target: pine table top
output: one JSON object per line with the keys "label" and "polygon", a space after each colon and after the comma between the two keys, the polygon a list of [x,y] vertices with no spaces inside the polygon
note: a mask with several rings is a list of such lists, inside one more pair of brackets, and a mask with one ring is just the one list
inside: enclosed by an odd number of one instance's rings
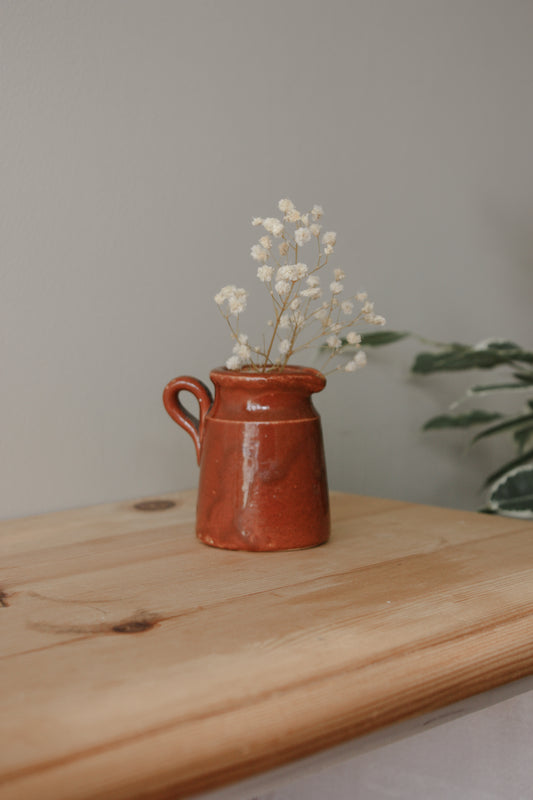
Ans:
{"label": "pine table top", "polygon": [[533,527],[532,522],[332,492],[332,539],[321,548],[281,553],[256,553],[215,550],[199,543],[194,536],[195,491],[158,497],[154,503],[120,502],[0,523],[0,799],[130,800],[187,797],[268,770],[395,723],[533,674]]}

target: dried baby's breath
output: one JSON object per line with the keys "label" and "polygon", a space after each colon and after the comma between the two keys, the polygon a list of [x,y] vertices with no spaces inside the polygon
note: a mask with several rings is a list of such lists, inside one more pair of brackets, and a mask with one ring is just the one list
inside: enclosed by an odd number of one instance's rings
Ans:
{"label": "dried baby's breath", "polygon": [[[233,352],[226,362],[228,370],[246,369],[261,372],[283,369],[292,357],[307,349],[322,345],[326,352],[325,363],[328,372],[339,370],[352,373],[366,364],[366,355],[361,348],[361,334],[353,328],[361,323],[380,326],[385,324],[385,317],[376,314],[366,292],[359,292],[349,297],[344,297],[346,273],[337,266],[325,283],[328,288],[322,288],[318,273],[327,268],[337,242],[337,232],[325,231],[320,238],[321,226],[318,222],[324,214],[321,205],[314,205],[310,211],[300,212],[289,198],[283,198],[277,205],[283,217],[253,217],[252,225],[265,230],[251,249],[251,257],[258,263],[257,278],[267,289],[275,316],[267,322],[268,335],[263,334],[261,344],[250,344],[247,335],[240,331],[240,316],[246,308],[248,292],[233,285],[224,286],[214,298],[228,324],[234,341]],[[315,257],[306,257],[313,250]],[[274,249],[274,239],[280,240]],[[341,361],[334,367],[334,359]]]}

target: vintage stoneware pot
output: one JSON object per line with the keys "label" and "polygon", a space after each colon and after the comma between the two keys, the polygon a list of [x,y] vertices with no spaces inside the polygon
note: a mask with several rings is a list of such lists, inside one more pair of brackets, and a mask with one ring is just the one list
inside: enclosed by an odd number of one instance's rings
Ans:
{"label": "vintage stoneware pot", "polygon": [[[209,373],[215,388],[214,400],[208,387],[194,377],[182,376],[170,381],[163,393],[164,405],[170,416],[190,434],[195,444],[200,470],[197,510],[197,536],[204,543],[221,548],[260,551],[299,549],[318,545],[328,540],[330,529],[328,490],[320,418],[311,401],[311,394],[322,390],[327,382],[323,374],[315,369],[295,366],[267,373],[219,368]],[[191,392],[199,402],[199,420],[181,404],[179,396],[182,391]]]}

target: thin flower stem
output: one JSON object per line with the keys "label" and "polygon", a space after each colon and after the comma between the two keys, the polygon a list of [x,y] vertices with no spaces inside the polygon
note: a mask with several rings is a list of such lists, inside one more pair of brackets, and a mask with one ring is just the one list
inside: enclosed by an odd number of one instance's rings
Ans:
{"label": "thin flower stem", "polygon": [[276,317],[276,319],[272,336],[266,355],[266,361],[269,361],[273,345],[276,338],[280,322],[281,317],[286,310],[287,306],[288,299],[290,296],[290,292],[289,292],[286,299],[281,307],[280,312]]}

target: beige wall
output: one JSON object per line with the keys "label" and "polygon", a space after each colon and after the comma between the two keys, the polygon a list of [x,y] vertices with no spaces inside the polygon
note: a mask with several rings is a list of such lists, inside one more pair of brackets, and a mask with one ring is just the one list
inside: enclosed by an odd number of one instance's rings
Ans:
{"label": "beige wall", "polygon": [[[197,478],[192,441],[165,416],[159,395],[166,381],[181,373],[203,377],[226,357],[230,343],[211,297],[223,283],[256,284],[249,249],[255,238],[250,216],[271,214],[278,198],[288,195],[300,206],[322,203],[328,228],[339,231],[338,261],[351,276],[352,289],[367,288],[392,328],[413,328],[433,338],[472,341],[498,334],[531,343],[530,307],[533,284],[533,165],[532,152],[533,4],[514,0],[299,0],[260,2],[253,0],[67,0],[1,0],[2,109],[1,252],[1,516],[11,516],[191,487]],[[331,486],[339,489],[463,507],[476,507],[475,489],[495,458],[489,446],[460,461],[464,439],[419,434],[421,422],[451,401],[462,381],[415,382],[407,376],[413,346],[399,345],[372,355],[366,371],[332,381],[317,403],[323,415]]]}

